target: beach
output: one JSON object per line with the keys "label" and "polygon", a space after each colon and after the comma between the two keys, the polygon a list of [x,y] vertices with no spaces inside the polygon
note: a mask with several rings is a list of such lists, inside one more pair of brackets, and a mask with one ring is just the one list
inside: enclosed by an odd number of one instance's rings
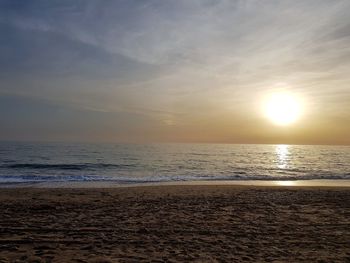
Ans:
{"label": "beach", "polygon": [[156,186],[104,188],[22,188],[0,189],[0,262],[350,262],[350,188],[330,187],[304,187],[212,185],[175,185],[173,186]]}

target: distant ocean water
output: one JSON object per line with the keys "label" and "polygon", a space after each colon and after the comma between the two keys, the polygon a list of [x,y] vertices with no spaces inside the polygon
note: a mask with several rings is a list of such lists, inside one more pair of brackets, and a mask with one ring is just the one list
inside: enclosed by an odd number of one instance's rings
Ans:
{"label": "distant ocean water", "polygon": [[350,147],[340,146],[261,145],[209,144],[152,144],[144,145],[122,144],[75,144],[53,143],[26,143],[0,142],[0,183],[43,182],[96,181],[111,181],[122,184],[200,180],[297,180],[320,179],[350,179]]}

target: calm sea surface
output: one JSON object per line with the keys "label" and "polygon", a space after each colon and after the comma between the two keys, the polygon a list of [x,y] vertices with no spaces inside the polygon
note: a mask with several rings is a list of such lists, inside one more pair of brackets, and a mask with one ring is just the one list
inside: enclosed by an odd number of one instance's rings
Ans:
{"label": "calm sea surface", "polygon": [[298,146],[276,145],[245,145],[223,144],[158,144],[138,145],[116,144],[74,144],[52,143],[26,143],[0,142],[0,183],[27,182],[55,182],[78,181],[113,181],[120,183],[165,182],[195,180],[286,180],[309,179],[350,179],[350,147],[334,146]]}

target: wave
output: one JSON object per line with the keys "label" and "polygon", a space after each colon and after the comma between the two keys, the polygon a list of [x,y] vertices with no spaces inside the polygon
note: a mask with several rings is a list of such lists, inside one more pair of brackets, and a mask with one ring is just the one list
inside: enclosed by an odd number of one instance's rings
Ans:
{"label": "wave", "polygon": [[350,180],[350,174],[334,175],[317,175],[309,176],[311,175],[297,176],[279,176],[257,175],[243,176],[239,175],[223,176],[182,176],[148,176],[144,177],[122,176],[79,175],[32,175],[28,174],[26,175],[0,175],[0,183],[28,183],[51,182],[112,182],[122,184],[148,183],[167,182],[190,181],[234,181],[238,180],[243,181],[255,180],[262,181],[284,181],[305,180],[322,179],[335,180],[339,179],[346,180]]}
{"label": "wave", "polygon": [[95,163],[83,164],[49,164],[29,163],[16,163],[18,164],[3,165],[2,168],[15,169],[29,169],[42,170],[40,169],[47,170],[80,170],[78,171],[85,170],[94,169],[113,168],[126,168],[135,167],[135,165],[129,164],[111,164],[99,163],[93,164]]}
{"label": "wave", "polygon": [[33,175],[15,176],[7,175],[3,175],[1,176],[0,177],[0,183],[22,183],[49,182],[81,182],[102,181],[110,181],[112,180],[107,177],[95,176],[86,176],[80,175],[66,176],[68,175],[60,176],[51,176]]}
{"label": "wave", "polygon": [[247,178],[233,176],[229,177],[193,177],[181,178],[177,177],[171,178],[167,177],[145,178],[124,178],[126,177],[118,178],[112,177],[90,176],[75,175],[73,176],[37,176],[33,175],[21,176],[8,176],[0,176],[0,183],[30,183],[53,182],[108,182],[122,184],[131,184],[148,183],[171,182],[201,181],[249,181],[253,180],[258,181],[285,181],[308,180],[325,180],[323,179],[332,180],[336,180],[340,179],[345,180],[349,180],[349,177],[335,176],[321,176],[313,178],[301,176],[302,177],[289,177],[285,178],[281,177],[271,178],[258,176]]}

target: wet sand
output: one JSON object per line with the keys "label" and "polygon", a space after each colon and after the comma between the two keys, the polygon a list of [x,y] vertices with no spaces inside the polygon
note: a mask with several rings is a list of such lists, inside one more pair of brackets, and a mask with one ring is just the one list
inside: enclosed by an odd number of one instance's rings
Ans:
{"label": "wet sand", "polygon": [[180,186],[157,186],[99,189],[41,189],[29,188],[0,190],[0,262],[321,262],[350,262],[350,188],[312,187],[271,187],[196,185],[182,185]]}

